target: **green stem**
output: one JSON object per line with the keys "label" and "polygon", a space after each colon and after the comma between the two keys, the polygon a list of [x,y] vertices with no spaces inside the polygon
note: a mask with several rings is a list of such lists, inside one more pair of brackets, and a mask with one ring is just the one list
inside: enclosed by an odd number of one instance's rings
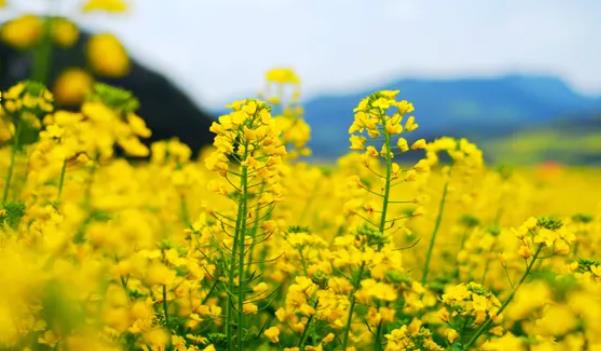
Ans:
{"label": "green stem", "polygon": [[181,193],[180,198],[180,214],[182,222],[185,226],[190,227],[191,225],[190,217],[189,212],[188,206],[185,195]]}
{"label": "green stem", "polygon": [[[460,253],[464,248],[466,240],[469,234],[469,230],[466,230],[462,235],[460,242],[459,248],[457,252]],[[460,264],[456,254],[455,260],[454,267],[452,275],[455,278],[459,278],[460,268]]]}
{"label": "green stem", "polygon": [[15,133],[13,137],[13,145],[12,145],[10,162],[8,167],[4,185],[2,201],[2,205],[5,205],[8,199],[11,184],[14,171],[14,167],[16,160],[16,156],[18,151],[20,140],[21,129],[21,124],[17,119],[15,122]]}
{"label": "green stem", "polygon": [[209,289],[209,290],[203,299],[201,303],[203,305],[206,303],[213,293],[217,287],[219,280],[216,276],[213,283]]}
{"label": "green stem", "polygon": [[168,307],[167,298],[167,294],[166,287],[164,284],[162,287],[162,297],[163,301],[162,302],[164,314],[165,324],[168,328],[169,324]]}
{"label": "green stem", "polygon": [[[260,219],[259,221],[261,206],[260,201],[257,201],[255,209],[255,213],[254,222],[253,226],[251,230],[251,242],[248,255],[249,259],[249,263],[247,269],[247,275],[251,274],[252,263],[254,255],[254,251],[256,243],[256,238],[259,228]],[[266,184],[262,182],[259,192],[258,199],[260,199],[263,194]]]}
{"label": "green stem", "polygon": [[[384,234],[388,207],[391,186],[392,168],[392,159],[390,143],[390,134],[385,133],[385,147],[386,154],[385,161],[386,165],[385,186],[383,198],[381,218],[380,217],[379,231]],[[351,327],[352,319],[356,302],[356,292],[359,288],[365,268],[366,262],[363,261],[359,269],[358,274],[353,284],[353,288],[349,295],[350,302],[349,311],[343,335],[342,350],[346,350],[348,344],[348,340]]]}
{"label": "green stem", "polygon": [[434,227],[431,236],[425,260],[424,269],[421,281],[422,285],[426,284],[430,267],[430,263],[433,250],[435,243],[436,237],[440,228],[442,220],[446,199],[448,193],[449,181],[447,180],[444,185],[443,191],[439,205],[438,212]]}
{"label": "green stem", "polygon": [[392,169],[392,159],[390,143],[390,136],[387,132],[385,135],[386,165],[385,186],[382,207],[382,215],[381,213],[379,231],[384,234],[386,221],[391,185]]}
{"label": "green stem", "polygon": [[48,81],[52,58],[52,46],[51,33],[52,19],[47,17],[44,21],[42,36],[38,44],[33,51],[33,64],[31,78],[33,80],[46,84]]}
{"label": "green stem", "polygon": [[363,275],[365,267],[365,261],[363,261],[359,269],[357,277],[353,283],[353,288],[349,295],[349,297],[351,302],[349,307],[349,311],[343,334],[342,350],[346,350],[347,348],[349,335],[351,327],[353,313],[356,302],[356,298],[355,295],[360,285],[361,280],[361,276]]}
{"label": "green stem", "polygon": [[376,331],[374,344],[375,348],[375,350],[382,350],[382,339],[383,325],[383,321],[381,320],[378,324],[377,330]]}
{"label": "green stem", "polygon": [[[523,283],[531,272],[534,265],[538,257],[542,250],[543,246],[541,243],[538,247],[532,259],[529,263],[521,278],[512,290],[510,294],[507,298],[502,304],[498,311],[497,311],[496,315],[500,315],[512,301],[519,288]],[[481,335],[489,329],[493,321],[490,316],[476,331],[472,336],[463,349],[463,351],[469,350]]]}
{"label": "green stem", "polygon": [[[244,292],[244,252],[247,217],[248,185],[248,170],[247,166],[241,166],[240,179],[240,196],[238,204],[237,216],[233,242],[232,253],[230,261],[228,285],[225,324],[226,322],[226,338],[228,345],[227,350],[232,350],[234,345],[233,340],[233,330],[232,326],[233,318],[233,309],[234,301],[233,297],[235,277],[237,271],[239,279],[237,309],[237,320],[238,350],[242,350],[242,332],[243,314]],[[243,161],[248,157],[248,151],[245,151]],[[248,150],[248,145],[245,145],[245,150]],[[236,256],[238,256],[238,262],[236,262]]]}
{"label": "green stem", "polygon": [[56,201],[57,205],[60,201],[64,185],[65,178],[67,166],[67,160],[64,160],[61,169],[61,171],[59,179],[57,196]]}
{"label": "green stem", "polygon": [[82,205],[89,213],[92,209],[92,190],[95,176],[97,168],[97,164],[99,161],[99,157],[97,153],[92,160],[92,162],[89,166],[88,173],[88,178],[86,183],[83,201]]}
{"label": "green stem", "polygon": [[[386,133],[386,148],[387,152],[386,163],[386,178],[385,189],[382,207],[382,212],[379,230],[384,234],[385,228],[388,205],[390,194],[392,170],[392,158],[390,154],[390,136]],[[378,326],[375,341],[375,349],[379,351],[382,347],[382,336],[383,324],[381,320]]]}
{"label": "green stem", "polygon": [[228,351],[232,350],[233,346],[232,327],[232,321],[233,297],[235,274],[235,265],[238,243],[238,236],[240,225],[240,220],[242,211],[242,207],[241,201],[238,203],[237,216],[232,246],[232,251],[230,259],[230,266],[228,272],[228,280],[226,308],[225,322],[226,332],[226,338],[228,345],[227,349]]}
{"label": "green stem", "polygon": [[300,247],[298,250],[300,259],[301,261],[301,266],[303,270],[303,274],[308,277],[308,273],[307,264],[303,253],[304,247]]}
{"label": "green stem", "polygon": [[[300,339],[299,338],[299,342],[298,346],[299,350],[303,350],[308,334],[309,329],[312,322],[314,318],[314,314],[312,314],[309,318],[306,324]],[[317,298],[313,305],[314,310],[318,305],[318,301]]]}
{"label": "green stem", "polygon": [[[485,285],[486,277],[488,273],[490,266],[491,261],[490,261],[489,257],[486,257],[486,261],[485,265],[481,279],[481,285]],[[491,244],[491,248],[488,253],[489,255],[493,252],[495,247],[494,242],[492,246]]]}
{"label": "green stem", "polygon": [[248,206],[247,200],[248,186],[248,170],[245,165],[242,170],[242,187],[241,185],[242,193],[242,210],[240,231],[239,238],[240,242],[239,247],[239,254],[238,271],[239,279],[238,302],[238,322],[237,331],[238,351],[243,351],[243,328],[244,316],[243,307],[245,296],[245,268],[244,264],[245,254],[245,242]]}

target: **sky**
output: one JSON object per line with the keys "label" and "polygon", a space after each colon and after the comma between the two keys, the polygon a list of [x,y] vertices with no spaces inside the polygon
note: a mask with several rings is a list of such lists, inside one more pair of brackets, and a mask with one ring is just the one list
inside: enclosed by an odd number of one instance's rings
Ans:
{"label": "sky", "polygon": [[119,35],[134,58],[166,75],[187,91],[197,102],[208,107],[217,108],[232,99],[254,94],[262,87],[264,70],[276,66],[294,67],[301,76],[305,96],[361,90],[404,77],[448,78],[472,76],[489,76],[515,72],[559,75],[577,90],[587,94],[601,95],[601,0],[487,0],[140,0],[131,0],[131,10],[125,15],[82,15],[77,13],[77,0],[12,0],[13,8],[8,13],[42,10],[52,1],[58,13],[76,18],[79,23],[96,31],[110,31]]}

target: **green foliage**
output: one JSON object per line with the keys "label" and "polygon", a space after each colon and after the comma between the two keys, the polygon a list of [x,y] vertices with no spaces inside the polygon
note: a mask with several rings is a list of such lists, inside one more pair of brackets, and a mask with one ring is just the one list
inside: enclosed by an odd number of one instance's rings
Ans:
{"label": "green foliage", "polygon": [[562,221],[560,219],[552,217],[539,217],[537,220],[537,225],[546,229],[554,231],[560,229],[563,225]]}
{"label": "green foliage", "polygon": [[108,85],[101,83],[96,83],[88,97],[88,101],[99,101],[114,109],[123,113],[130,113],[136,111],[139,107],[139,102],[130,91]]}
{"label": "green foliage", "polygon": [[25,211],[25,204],[18,202],[8,202],[4,205],[0,215],[0,223],[5,223],[14,228],[17,227]]}

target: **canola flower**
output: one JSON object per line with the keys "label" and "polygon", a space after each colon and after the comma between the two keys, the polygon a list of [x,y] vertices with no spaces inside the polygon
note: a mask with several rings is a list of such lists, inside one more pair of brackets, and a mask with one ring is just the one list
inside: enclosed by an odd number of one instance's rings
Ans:
{"label": "canola flower", "polygon": [[118,39],[113,35],[109,33],[101,33],[91,37],[87,44],[86,52],[89,64],[94,72],[102,76],[114,78],[124,76],[129,72],[130,66],[129,58],[125,49]]}
{"label": "canola flower", "polygon": [[91,90],[94,80],[90,74],[84,70],[76,67],[72,67],[65,70],[59,75],[54,83],[52,90],[56,100],[57,104],[64,106],[77,106],[82,103]]}
{"label": "canola flower", "polygon": [[111,13],[118,13],[125,12],[128,8],[128,3],[123,0],[87,0],[83,5],[83,11],[86,12],[101,11]]}
{"label": "canola flower", "polygon": [[267,84],[265,91],[260,94],[271,104],[276,128],[280,131],[282,143],[286,145],[288,158],[293,159],[310,155],[311,151],[306,145],[310,138],[311,129],[304,119],[304,112],[300,102],[301,93],[300,86],[300,79],[294,70],[287,68],[274,68],[266,72],[265,77]]}
{"label": "canola flower", "polygon": [[[598,255],[601,234],[601,207],[595,195],[598,170],[494,169],[487,166],[478,147],[465,139],[444,137],[428,141],[410,137],[419,126],[412,104],[397,91],[382,91],[366,96],[349,115],[351,152],[332,165],[313,165],[303,159],[310,129],[290,127],[305,123],[298,98],[300,80],[291,69],[274,69],[265,76],[272,88],[259,98],[236,101],[212,124],[213,146],[197,155],[176,139],[145,143],[151,132],[137,113],[139,103],[131,92],[86,79],[82,71],[69,78],[87,89],[85,96],[74,92],[67,81],[54,97],[41,82],[26,81],[2,92],[0,185],[4,195],[0,217],[0,349],[179,350],[545,350],[594,350],[601,347],[601,262]],[[72,96],[72,110],[61,110],[64,96]]]}
{"label": "canola flower", "polygon": [[26,51],[31,51],[33,56],[31,74],[31,79],[45,83],[49,76],[53,48],[62,49],[72,48],[79,39],[79,30],[75,23],[65,18],[59,17],[43,17],[30,14],[26,14],[19,17],[14,18],[4,23],[0,29],[0,39],[6,44],[19,50]]}
{"label": "canola flower", "polygon": [[[0,28],[0,39],[9,46],[18,50],[31,53],[32,58],[30,79],[46,84],[51,77],[54,52],[70,49],[77,50],[76,44],[81,41],[79,28],[76,23],[67,18],[48,15],[25,14],[9,20],[2,24]],[[54,91],[59,97],[58,102],[64,105],[75,105],[81,103],[93,80],[92,74],[100,77],[119,78],[128,74],[130,69],[130,61],[126,50],[117,37],[109,33],[93,34],[84,46],[84,55],[87,60],[86,68],[67,67],[64,72],[57,77],[54,86]],[[91,0],[85,2],[81,9],[83,13],[98,12],[119,13],[127,10],[129,4],[122,0]]]}
{"label": "canola flower", "polygon": [[[233,317],[236,313],[237,349],[242,349],[244,317],[245,313],[256,313],[256,307],[253,302],[245,301],[247,285],[255,272],[250,272],[250,277],[246,276],[247,266],[251,266],[254,258],[253,251],[257,238],[257,228],[253,228],[260,220],[260,216],[252,217],[249,207],[254,202],[257,209],[255,215],[260,215],[262,207],[269,207],[281,197],[281,188],[279,184],[279,168],[286,153],[285,147],[282,145],[270,114],[270,108],[264,101],[252,100],[237,101],[230,105],[231,113],[220,117],[218,121],[213,123],[210,129],[216,135],[214,144],[217,150],[206,161],[207,168],[216,172],[226,180],[209,184],[216,192],[229,196],[234,196],[237,203],[236,219],[231,232],[232,242],[224,244],[230,256],[227,269],[227,295],[225,324],[228,349],[232,349],[234,340],[233,329],[234,324]],[[269,237],[276,228],[269,222],[263,222],[263,234]],[[216,213],[227,234],[226,226],[232,227],[231,219],[224,215],[220,215]],[[230,177],[238,178],[238,182],[232,181]]]}

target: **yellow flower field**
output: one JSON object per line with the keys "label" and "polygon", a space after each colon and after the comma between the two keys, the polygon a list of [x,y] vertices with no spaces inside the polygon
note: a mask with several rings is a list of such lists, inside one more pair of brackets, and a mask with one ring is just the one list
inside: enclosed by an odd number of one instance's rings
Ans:
{"label": "yellow flower field", "polygon": [[[62,70],[51,84],[51,51],[74,47],[80,35],[78,26],[66,18],[22,15],[0,26],[0,40],[14,49],[31,53],[31,77],[1,92],[0,115],[0,350],[149,350],[160,351],[227,350],[346,351],[361,350],[494,351],[601,350],[601,169],[548,163],[513,168],[487,164],[479,145],[460,137],[417,138],[413,132],[420,129],[420,107],[405,99],[402,90],[379,90],[359,100],[348,114],[348,154],[330,163],[311,160],[311,128],[304,118],[299,76],[290,68],[275,68],[265,73],[266,86],[258,96],[232,102],[211,127],[212,147],[194,151],[176,138],[150,143],[152,132],[138,113],[141,104],[133,93],[100,81],[126,76],[134,67],[123,44],[109,32],[91,35],[83,46],[85,65]],[[82,3],[81,11],[119,13],[129,8],[124,0],[90,0]]]}
{"label": "yellow flower field", "polygon": [[[213,123],[214,147],[193,158],[191,150],[176,140],[157,141],[148,148],[140,141],[151,134],[137,114],[137,100],[129,92],[97,83],[77,113],[53,109],[53,96],[40,83],[22,82],[3,93],[2,112],[4,143],[0,171],[4,174],[0,242],[0,344],[3,349],[113,350],[126,349],[163,350],[593,350],[601,348],[601,262],[597,260],[601,239],[599,170],[546,165],[517,169],[487,167],[477,146],[464,139],[413,140],[410,133],[419,127],[419,111],[397,91],[380,91],[361,100],[349,117],[350,153],[333,164],[313,164],[303,161],[310,132],[297,101],[297,76],[286,68],[268,72],[269,85],[293,87],[290,96],[279,95],[286,89],[273,89],[262,94],[265,100],[249,99],[231,103],[231,111]],[[40,134],[36,142],[25,141],[27,133]]]}

